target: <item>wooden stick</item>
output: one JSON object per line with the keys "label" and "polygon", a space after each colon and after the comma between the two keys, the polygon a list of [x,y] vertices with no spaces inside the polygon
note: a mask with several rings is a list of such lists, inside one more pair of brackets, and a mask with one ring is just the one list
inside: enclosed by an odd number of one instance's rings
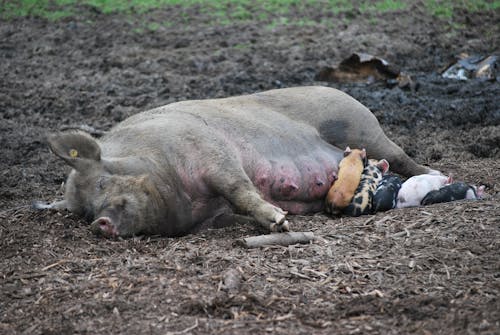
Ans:
{"label": "wooden stick", "polygon": [[57,266],[65,263],[72,262],[71,260],[63,259],[55,263],[49,265],[41,269],[41,271],[45,271]]}
{"label": "wooden stick", "polygon": [[286,232],[284,233],[279,233],[256,236],[249,237],[238,240],[237,243],[247,248],[256,248],[269,245],[278,245],[287,246],[293,244],[300,243],[304,244],[308,243],[314,239],[314,232]]}

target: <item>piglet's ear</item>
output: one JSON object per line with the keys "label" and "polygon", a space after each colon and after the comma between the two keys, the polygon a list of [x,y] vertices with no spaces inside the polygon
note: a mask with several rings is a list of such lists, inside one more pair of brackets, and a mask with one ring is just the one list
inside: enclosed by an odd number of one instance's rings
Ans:
{"label": "piglet's ear", "polygon": [[99,164],[101,159],[101,150],[96,140],[86,133],[79,131],[73,131],[69,132],[59,133],[48,135],[48,141],[50,148],[54,154],[61,158],[68,164],[78,171],[83,173]]}
{"label": "piglet's ear", "polygon": [[363,161],[363,164],[366,168],[366,166],[368,163],[368,158],[366,153],[366,149],[364,148],[362,148],[360,156]]}
{"label": "piglet's ear", "polygon": [[344,157],[348,156],[352,151],[348,145],[344,151]]}
{"label": "piglet's ear", "polygon": [[382,174],[386,174],[389,170],[389,162],[387,160],[383,159],[377,163],[377,167],[379,168],[382,173]]}
{"label": "piglet's ear", "polygon": [[478,199],[481,199],[483,197],[485,188],[485,185],[483,185],[479,186],[476,190],[476,194]]}

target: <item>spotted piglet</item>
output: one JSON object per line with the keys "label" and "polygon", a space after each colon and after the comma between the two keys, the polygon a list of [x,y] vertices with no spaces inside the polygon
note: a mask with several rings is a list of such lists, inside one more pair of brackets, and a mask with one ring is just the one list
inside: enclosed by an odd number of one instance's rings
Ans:
{"label": "spotted piglet", "polygon": [[389,163],[384,159],[379,161],[370,159],[367,166],[364,168],[359,185],[355,192],[353,199],[349,205],[343,210],[343,213],[350,216],[359,216],[365,214],[370,214],[372,211],[372,200],[378,185],[382,178],[389,168]]}

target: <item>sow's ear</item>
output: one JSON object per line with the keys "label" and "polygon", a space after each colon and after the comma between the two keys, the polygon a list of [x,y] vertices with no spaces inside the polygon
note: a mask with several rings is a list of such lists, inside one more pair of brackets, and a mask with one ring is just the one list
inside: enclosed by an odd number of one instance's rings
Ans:
{"label": "sow's ear", "polygon": [[56,155],[64,160],[68,164],[78,171],[83,172],[100,162],[101,158],[101,150],[97,142],[88,134],[80,131],[71,131],[73,132],[68,132],[53,134],[48,136],[48,141],[50,148]]}

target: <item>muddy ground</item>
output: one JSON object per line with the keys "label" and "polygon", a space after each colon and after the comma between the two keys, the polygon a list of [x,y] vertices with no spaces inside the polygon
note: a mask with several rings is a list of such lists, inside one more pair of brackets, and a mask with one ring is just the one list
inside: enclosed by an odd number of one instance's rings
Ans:
{"label": "muddy ground", "polygon": [[[153,11],[140,18],[105,15],[83,6],[78,15],[55,23],[32,17],[0,23],[0,334],[136,334],[269,333],[284,334],[337,333],[498,334],[500,327],[500,203],[500,82],[475,80],[464,82],[441,78],[438,72],[462,52],[500,55],[499,11],[483,13],[456,13],[453,24],[428,16],[422,6],[414,5],[406,10],[367,17],[358,10],[324,17],[319,10],[291,13],[289,24],[306,16],[325,25],[275,25],[248,23],[212,26],[202,10],[177,8]],[[60,196],[60,186],[69,170],[49,152],[43,136],[66,125],[88,125],[103,131],[130,115],[149,108],[184,99],[223,97],[275,88],[319,84],[341,88],[365,104],[374,112],[391,138],[416,160],[471,183],[486,185],[487,199],[473,202],[459,202],[386,212],[357,218],[332,219],[323,214],[289,217],[295,231],[312,231],[320,238],[313,244],[246,250],[234,244],[238,238],[265,233],[258,228],[245,225],[209,230],[180,238],[146,237],[111,241],[92,235],[85,221],[69,213],[35,212],[28,206],[33,199],[50,201]],[[318,82],[313,79],[321,67],[337,63],[357,50],[383,57],[412,76],[417,85],[415,90],[388,87],[385,83],[347,84]],[[152,30],[136,28],[148,20],[176,23]]]}

